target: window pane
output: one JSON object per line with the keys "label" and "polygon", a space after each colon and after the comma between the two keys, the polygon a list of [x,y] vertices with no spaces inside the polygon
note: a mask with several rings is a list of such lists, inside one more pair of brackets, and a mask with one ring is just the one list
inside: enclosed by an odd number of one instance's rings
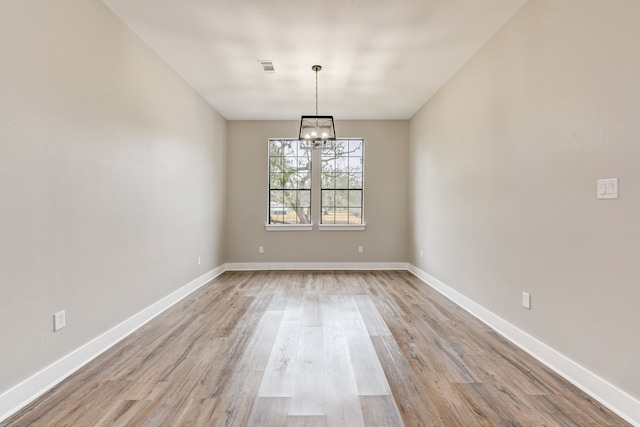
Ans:
{"label": "window pane", "polygon": [[283,203],[284,201],[284,191],[270,191],[270,223],[284,223],[284,217],[285,211]]}
{"label": "window pane", "polygon": [[285,176],[286,176],[286,180],[284,183],[284,188],[289,189],[295,189],[297,188],[297,184],[294,176],[292,175]]}
{"label": "window pane", "polygon": [[348,161],[348,157],[344,156],[338,156],[335,161],[335,168],[336,172],[348,172],[348,167],[349,163]]}
{"label": "window pane", "polygon": [[300,170],[305,170],[309,169],[309,165],[310,161],[309,157],[297,157],[297,168]]}
{"label": "window pane", "polygon": [[347,188],[356,189],[361,189],[362,187],[362,174],[360,173],[351,173],[353,174],[349,174],[349,187]]}
{"label": "window pane", "polygon": [[348,208],[337,208],[335,209],[334,224],[348,224],[349,222],[349,212]]}
{"label": "window pane", "polygon": [[334,152],[332,149],[331,151],[327,151],[326,157],[324,152],[323,151],[323,155],[321,163],[322,163],[321,171],[324,173],[333,173],[335,170],[335,157]]}
{"label": "window pane", "polygon": [[296,171],[297,167],[297,158],[295,157],[284,157],[284,163],[282,172],[290,174],[291,173]]}
{"label": "window pane", "polygon": [[278,173],[272,173],[270,177],[270,188],[273,189],[279,189],[283,188],[283,186],[284,178],[282,174]]}
{"label": "window pane", "polygon": [[350,156],[362,156],[362,140],[349,140],[349,150]]}
{"label": "window pane", "polygon": [[297,224],[309,224],[311,223],[310,208],[306,208],[298,207],[295,213],[295,219]]}
{"label": "window pane", "polygon": [[311,200],[310,193],[312,193],[308,190],[299,190],[297,195],[298,199],[297,204],[300,207],[305,208],[309,208],[311,204],[310,198]]}
{"label": "window pane", "polygon": [[284,207],[295,207],[296,205],[296,199],[297,193],[294,189],[293,191],[284,191],[284,204],[283,202]]}
{"label": "window pane", "polygon": [[270,202],[271,206],[278,205],[278,206],[282,206],[284,202],[284,191],[273,190],[271,191],[270,192]]}
{"label": "window pane", "polygon": [[335,174],[331,173],[327,173],[323,172],[322,175],[322,188],[335,188]]}
{"label": "window pane", "polygon": [[344,173],[338,173],[337,175],[336,173],[336,178],[335,187],[340,189],[344,189],[348,188],[349,181],[349,177],[348,174]]}
{"label": "window pane", "polygon": [[349,199],[348,190],[336,190],[335,193],[335,206],[338,207],[348,207],[349,205]]}
{"label": "window pane", "polygon": [[335,206],[335,191],[331,190],[323,190],[322,193],[322,206],[331,209]]}
{"label": "window pane", "polygon": [[362,209],[360,208],[350,208],[349,224],[362,224]]}
{"label": "window pane", "polygon": [[271,140],[269,146],[269,155],[272,156],[278,156],[282,155],[282,142],[278,140]]}
{"label": "window pane", "polygon": [[349,193],[349,207],[354,208],[359,208],[361,207],[362,199],[362,191],[356,190],[351,190],[347,193]]}
{"label": "window pane", "polygon": [[349,141],[347,140],[337,140],[335,144],[335,149],[336,153],[340,154],[345,153],[348,151],[349,145]]}
{"label": "window pane", "polygon": [[309,170],[305,170],[307,171],[300,171],[298,174],[298,187],[296,188],[305,189],[310,189],[311,187],[311,174]]}
{"label": "window pane", "polygon": [[297,145],[297,141],[285,141],[283,144],[283,156],[291,158],[291,157],[295,157],[297,155],[297,151],[296,147]]}
{"label": "window pane", "polygon": [[304,188],[306,187],[305,180],[305,175],[302,175],[298,173],[292,173],[286,176],[285,189],[293,189]]}
{"label": "window pane", "polygon": [[273,224],[274,223],[280,223],[284,224],[285,222],[283,213],[281,209],[272,209],[271,208],[270,213],[269,223]]}
{"label": "window pane", "polygon": [[357,172],[361,171],[362,161],[362,157],[351,157],[350,155],[349,160],[349,172]]}
{"label": "window pane", "polygon": [[284,158],[279,156],[272,156],[274,157],[270,157],[270,167],[272,172],[282,172],[284,163]]}

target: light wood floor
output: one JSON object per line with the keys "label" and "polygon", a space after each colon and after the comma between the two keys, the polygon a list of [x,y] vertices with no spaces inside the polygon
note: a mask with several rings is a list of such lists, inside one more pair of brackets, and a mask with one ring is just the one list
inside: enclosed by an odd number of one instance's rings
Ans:
{"label": "light wood floor", "polygon": [[625,426],[629,425],[407,272],[376,272],[227,272],[141,328],[0,426],[403,426]]}

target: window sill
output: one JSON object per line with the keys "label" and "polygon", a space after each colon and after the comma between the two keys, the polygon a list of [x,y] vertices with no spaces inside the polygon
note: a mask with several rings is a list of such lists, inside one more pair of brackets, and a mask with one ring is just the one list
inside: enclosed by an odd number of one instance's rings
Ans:
{"label": "window sill", "polygon": [[320,231],[364,231],[366,228],[366,224],[319,224],[318,227]]}
{"label": "window sill", "polygon": [[266,231],[313,231],[313,224],[265,224]]}

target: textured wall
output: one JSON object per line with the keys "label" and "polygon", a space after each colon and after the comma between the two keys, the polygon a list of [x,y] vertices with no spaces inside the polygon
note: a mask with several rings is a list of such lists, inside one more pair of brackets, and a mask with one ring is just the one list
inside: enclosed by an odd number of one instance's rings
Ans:
{"label": "textured wall", "polygon": [[[598,1],[530,0],[410,121],[412,263],[633,396],[640,399],[640,333],[640,313],[634,303],[639,300],[640,254],[640,102],[640,1]],[[620,200],[596,200],[596,179],[620,178]],[[521,291],[532,293],[532,307],[529,312],[521,307]]]}
{"label": "textured wall", "polygon": [[[224,263],[226,122],[188,86],[98,0],[2,0],[0,4],[0,394],[21,381],[197,277]],[[52,314],[66,309],[67,328],[52,333]],[[196,257],[202,257],[202,265],[197,267]]]}

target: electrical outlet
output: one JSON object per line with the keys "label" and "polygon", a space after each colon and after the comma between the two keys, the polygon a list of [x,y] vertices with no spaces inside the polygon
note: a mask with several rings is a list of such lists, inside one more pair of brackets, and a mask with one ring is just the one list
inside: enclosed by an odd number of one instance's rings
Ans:
{"label": "electrical outlet", "polygon": [[197,257],[197,265],[200,266],[201,264],[201,257]]}
{"label": "electrical outlet", "polygon": [[264,248],[263,246],[259,246],[258,251],[261,254],[265,253],[264,252]]}
{"label": "electrical outlet", "polygon": [[531,298],[530,294],[526,292],[522,292],[522,306],[526,308],[527,309],[531,309]]}
{"label": "electrical outlet", "polygon": [[358,246],[358,253],[363,253],[364,251],[364,250],[363,246]]}
{"label": "electrical outlet", "polygon": [[65,313],[64,309],[62,311],[55,313],[53,317],[54,317],[54,332],[58,331],[66,326]]}
{"label": "electrical outlet", "polygon": [[423,251],[421,248],[420,253],[420,259],[423,259]]}

